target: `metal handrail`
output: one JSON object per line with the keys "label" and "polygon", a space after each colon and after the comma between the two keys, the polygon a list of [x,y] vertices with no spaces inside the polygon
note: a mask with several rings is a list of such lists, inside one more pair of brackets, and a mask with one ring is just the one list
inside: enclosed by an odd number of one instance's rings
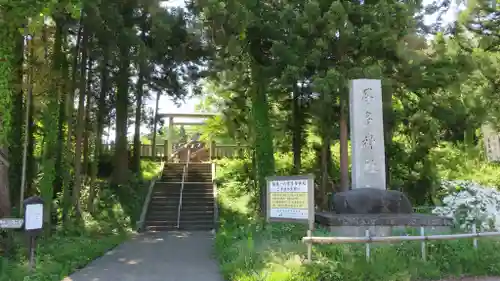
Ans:
{"label": "metal handrail", "polygon": [[177,229],[179,229],[180,225],[180,218],[182,205],[183,197],[184,186],[186,177],[188,172],[188,168],[190,159],[190,148],[188,148],[188,151],[186,163],[183,168],[183,173],[182,177],[180,195],[178,207],[177,224]]}
{"label": "metal handrail", "polygon": [[215,179],[216,179],[216,166],[215,162],[212,162],[211,165],[213,191],[214,201],[214,230],[216,231],[218,230],[219,212],[218,206],[217,191],[217,183]]}
{"label": "metal handrail", "polygon": [[144,201],[142,210],[139,221],[136,223],[136,227],[138,231],[142,230],[144,225],[145,220],[147,213],[148,207],[151,200],[152,195],[155,183],[156,183],[159,178],[161,178],[162,172],[163,174],[165,162],[161,162],[160,167],[161,167],[159,172],[151,181],[148,190],[148,192]]}

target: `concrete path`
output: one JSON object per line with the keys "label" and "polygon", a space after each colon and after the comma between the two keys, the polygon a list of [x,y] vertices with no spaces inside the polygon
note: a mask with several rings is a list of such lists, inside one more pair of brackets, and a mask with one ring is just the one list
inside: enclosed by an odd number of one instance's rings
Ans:
{"label": "concrete path", "polygon": [[64,281],[223,281],[216,261],[213,257],[213,235],[209,232],[168,232],[146,233],[140,234],[90,264],[86,267],[63,280]]}

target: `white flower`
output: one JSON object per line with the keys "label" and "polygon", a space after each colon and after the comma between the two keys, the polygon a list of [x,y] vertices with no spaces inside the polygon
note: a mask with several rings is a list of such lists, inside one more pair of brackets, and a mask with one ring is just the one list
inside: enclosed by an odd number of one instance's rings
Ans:
{"label": "white flower", "polygon": [[473,224],[478,225],[483,230],[500,231],[500,192],[492,187],[482,186],[477,183],[469,181],[443,181],[441,185],[446,194],[442,201],[443,205],[433,209],[432,213],[441,216],[453,218],[458,225],[464,229],[470,229]]}

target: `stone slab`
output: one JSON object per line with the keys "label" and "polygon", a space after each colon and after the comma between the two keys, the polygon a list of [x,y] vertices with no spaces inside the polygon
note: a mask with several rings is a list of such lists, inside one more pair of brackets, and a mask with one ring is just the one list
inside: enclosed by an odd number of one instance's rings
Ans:
{"label": "stone slab", "polygon": [[[420,233],[420,227],[402,226],[331,226],[327,227],[328,231],[334,236],[349,237],[362,237],[366,236],[366,231],[368,230],[371,236],[381,237],[392,236],[397,236],[414,235]],[[451,233],[451,227],[445,226],[423,226],[426,235],[449,234]]]}
{"label": "stone slab", "polygon": [[412,234],[420,232],[420,228],[424,226],[424,232],[429,235],[436,234],[445,234],[450,233],[453,223],[452,219],[430,215],[420,214],[371,214],[367,215],[351,214],[338,214],[321,212],[316,214],[316,223],[329,230],[330,233],[335,236],[360,237],[365,236],[367,229],[372,236],[394,236]]}
{"label": "stone slab", "polygon": [[350,115],[350,136],[352,151],[352,184],[353,189],[360,188],[371,188],[386,189],[386,175],[384,138],[383,119],[382,90],[381,81],[374,79],[357,79],[350,81],[350,90],[349,95],[350,107],[349,111]]}
{"label": "stone slab", "polygon": [[337,214],[329,212],[318,212],[315,217],[315,221],[321,225],[326,226],[405,226],[453,226],[453,219],[441,217],[435,215],[419,214],[414,213],[412,214]]}

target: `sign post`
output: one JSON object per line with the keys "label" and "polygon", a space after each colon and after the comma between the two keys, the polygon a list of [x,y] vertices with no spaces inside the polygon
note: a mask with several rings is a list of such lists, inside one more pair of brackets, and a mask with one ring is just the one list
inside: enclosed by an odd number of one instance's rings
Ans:
{"label": "sign post", "polygon": [[[308,236],[312,236],[312,231],[314,230],[315,216],[314,193],[314,175],[302,175],[300,176],[275,176],[267,178],[267,203],[266,218],[268,222],[298,222],[307,223],[309,227],[307,232]],[[308,261],[311,261],[312,251],[312,243],[308,243]]]}
{"label": "sign post", "polygon": [[23,219],[11,218],[2,218],[4,219],[0,219],[0,229],[19,229],[23,227],[24,221]]}
{"label": "sign post", "polygon": [[24,208],[24,225],[25,231],[28,236],[29,240],[29,267],[32,271],[35,267],[35,259],[36,237],[43,231],[43,221],[44,213],[43,206],[44,200],[37,196],[32,197],[28,198],[23,202]]}

